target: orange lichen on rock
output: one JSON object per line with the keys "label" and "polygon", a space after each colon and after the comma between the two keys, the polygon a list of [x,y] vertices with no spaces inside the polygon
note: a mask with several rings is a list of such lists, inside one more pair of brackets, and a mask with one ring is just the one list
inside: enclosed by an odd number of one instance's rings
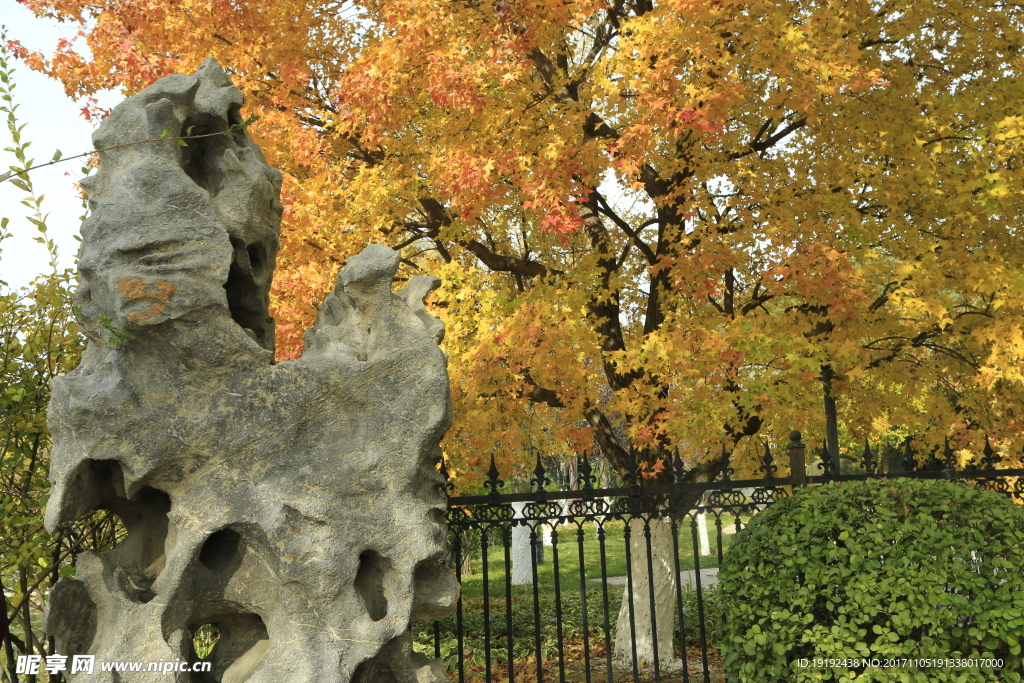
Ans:
{"label": "orange lichen on rock", "polygon": [[170,298],[176,291],[174,285],[168,281],[159,281],[155,283],[155,291],[141,278],[136,277],[119,281],[117,285],[118,291],[130,300],[135,300],[147,302],[153,302],[145,308],[145,312],[133,311],[127,315],[128,320],[139,323],[149,323],[154,321],[156,316],[161,315],[167,308]]}
{"label": "orange lichen on rock", "polygon": [[124,280],[118,283],[117,287],[120,292],[130,299],[134,299],[141,298],[146,295],[146,288],[142,278],[133,278],[128,280]]}
{"label": "orange lichen on rock", "polygon": [[[168,303],[171,295],[176,291],[172,283],[168,281],[160,281],[156,283],[156,292],[151,292],[142,279],[143,278],[131,278],[118,283],[117,287],[120,292],[130,299],[143,299],[156,302],[160,305],[164,305]],[[149,310],[152,312],[152,306]]]}

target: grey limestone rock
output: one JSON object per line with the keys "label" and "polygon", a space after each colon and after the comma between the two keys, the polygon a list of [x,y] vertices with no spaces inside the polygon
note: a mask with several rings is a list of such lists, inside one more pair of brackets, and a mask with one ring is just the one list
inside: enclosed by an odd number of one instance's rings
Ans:
{"label": "grey limestone rock", "polygon": [[[47,528],[109,509],[122,520],[128,534],[115,550],[80,555],[75,578],[58,581],[51,594],[45,621],[61,655],[94,654],[98,661],[197,661],[192,642],[197,627],[212,623],[220,632],[208,673],[173,672],[175,682],[232,683],[388,681],[424,683],[449,680],[442,664],[411,651],[410,621],[442,618],[453,610],[460,587],[440,562],[445,552],[445,484],[435,468],[451,417],[446,358],[438,346],[444,326],[425,311],[422,298],[440,283],[436,278],[414,278],[400,295],[391,291],[399,255],[377,244],[349,260],[308,335],[302,359],[273,364],[274,323],[267,310],[280,222],[279,177],[244,129],[179,145],[163,140],[103,151],[98,174],[85,184],[92,212],[84,225],[77,304],[84,324],[99,338],[109,338],[108,328],[123,326],[134,338],[120,346],[91,342],[78,369],[55,381],[48,421],[54,437]],[[223,132],[240,120],[241,94],[212,58],[194,76],[170,75],[115,108],[93,138],[98,149],[171,134]],[[87,679],[107,683],[152,680],[153,673],[97,671]]]}

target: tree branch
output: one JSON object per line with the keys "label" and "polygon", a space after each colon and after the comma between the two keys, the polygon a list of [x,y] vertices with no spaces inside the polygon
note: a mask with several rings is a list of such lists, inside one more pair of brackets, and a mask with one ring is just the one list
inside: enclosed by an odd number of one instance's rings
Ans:
{"label": "tree branch", "polygon": [[613,223],[629,236],[632,241],[645,257],[649,265],[654,265],[657,259],[654,252],[639,236],[640,231],[649,226],[658,222],[658,219],[652,219],[644,223],[634,232],[627,222],[620,217],[611,209],[610,205],[604,197],[595,188],[591,188],[591,191],[598,201],[597,210],[602,214],[611,219]]}
{"label": "tree branch", "polygon": [[727,160],[734,161],[754,153],[760,154],[774,146],[780,141],[792,133],[806,125],[807,119],[804,117],[793,122],[781,130],[763,140],[759,140],[762,132],[758,132],[757,136],[748,143],[748,148],[741,152],[734,152],[728,155]]}
{"label": "tree branch", "polygon": [[[468,240],[454,240],[476,257],[486,266],[493,271],[511,272],[526,277],[545,277],[551,275],[562,275],[563,271],[546,266],[536,261],[500,254],[494,251],[475,239]],[[430,198],[421,198],[420,203],[426,215],[428,222],[424,227],[428,231],[426,235],[436,240],[440,228],[450,226],[453,221],[443,207],[437,200]]]}

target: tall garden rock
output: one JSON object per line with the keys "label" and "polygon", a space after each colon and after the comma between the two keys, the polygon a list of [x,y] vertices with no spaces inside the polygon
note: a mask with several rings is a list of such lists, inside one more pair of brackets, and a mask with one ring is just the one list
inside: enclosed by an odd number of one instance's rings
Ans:
{"label": "tall garden rock", "polygon": [[[399,295],[391,291],[399,254],[374,244],[347,262],[307,338],[302,359],[274,364],[274,321],[268,314],[268,296],[278,244],[280,174],[268,165],[240,122],[241,94],[212,58],[193,76],[170,75],[115,108],[93,138],[97,149],[125,145],[102,153],[99,173],[85,183],[92,212],[84,225],[77,304],[82,324],[93,338],[78,369],[55,382],[48,421],[54,436],[47,528],[109,510],[127,527],[127,537],[111,551],[79,556],[75,578],[60,580],[50,596],[45,623],[61,655],[93,654],[97,661],[196,662],[192,636],[201,625],[213,624],[220,632],[208,673],[177,671],[161,680],[237,683],[388,681],[448,681],[443,665],[411,651],[410,622],[445,617],[453,608],[460,589],[440,561],[445,551],[445,483],[434,468],[440,457],[439,442],[451,420],[442,324],[427,313],[422,300],[440,281],[415,276]],[[153,672],[102,673],[97,666],[89,681],[152,681]],[[227,132],[179,145],[172,141],[131,142],[192,134]]]}

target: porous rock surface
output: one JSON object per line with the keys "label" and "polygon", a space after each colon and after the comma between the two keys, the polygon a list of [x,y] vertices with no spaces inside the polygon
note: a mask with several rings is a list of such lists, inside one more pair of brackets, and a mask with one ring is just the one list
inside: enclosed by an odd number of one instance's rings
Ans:
{"label": "porous rock surface", "polygon": [[[91,341],[78,369],[55,381],[48,422],[54,436],[47,529],[109,509],[122,520],[128,535],[113,551],[80,554],[75,577],[61,579],[51,593],[45,621],[61,655],[94,654],[98,661],[197,661],[192,637],[203,624],[214,624],[222,635],[212,652],[210,673],[174,672],[160,680],[232,683],[390,681],[423,683],[448,680],[443,664],[411,651],[410,621],[444,618],[454,608],[459,585],[440,561],[445,551],[445,483],[436,470],[440,440],[451,421],[446,359],[439,346],[444,326],[425,311],[423,299],[440,281],[415,276],[399,295],[391,291],[399,254],[376,244],[349,260],[307,337],[302,359],[273,364],[274,322],[266,310],[278,239],[280,174],[268,165],[245,129],[179,144],[164,139],[102,152],[99,173],[85,183],[92,212],[84,224],[77,304],[84,327],[110,345]],[[169,135],[217,133],[240,121],[241,94],[212,58],[193,76],[169,75],[115,108],[93,138],[97,149]],[[89,681],[152,681],[153,672],[105,673],[96,668]],[[119,347],[112,330],[121,327],[134,337]]]}

